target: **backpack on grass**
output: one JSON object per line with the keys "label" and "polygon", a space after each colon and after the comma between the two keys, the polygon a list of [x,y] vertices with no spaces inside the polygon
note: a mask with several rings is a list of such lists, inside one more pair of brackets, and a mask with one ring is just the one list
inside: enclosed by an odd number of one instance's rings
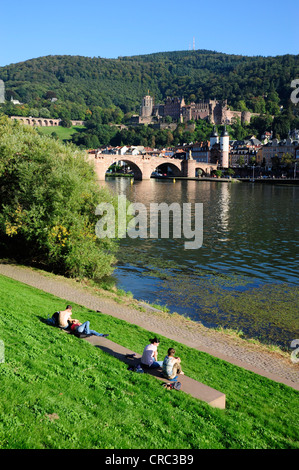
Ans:
{"label": "backpack on grass", "polygon": [[140,373],[144,373],[144,371],[139,363],[136,367],[134,366],[129,366],[127,370],[128,370]]}
{"label": "backpack on grass", "polygon": [[55,312],[50,318],[50,314],[48,314],[47,323],[48,325],[55,326],[59,326],[59,311]]}
{"label": "backpack on grass", "polygon": [[171,383],[163,383],[162,386],[168,390],[172,390],[173,389],[179,391],[177,390],[181,390],[181,382],[175,382]]}

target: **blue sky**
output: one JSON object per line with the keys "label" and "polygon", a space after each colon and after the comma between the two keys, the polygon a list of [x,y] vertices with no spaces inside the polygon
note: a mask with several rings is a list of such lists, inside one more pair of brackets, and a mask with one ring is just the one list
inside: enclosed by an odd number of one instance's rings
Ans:
{"label": "blue sky", "polygon": [[232,54],[269,56],[287,54],[298,54],[299,37],[298,32],[299,1],[295,0],[278,1],[274,0],[228,1],[176,0],[171,1],[155,0],[148,2],[132,0],[84,0],[53,0],[46,2],[34,0],[16,0],[12,3],[0,2],[0,66],[7,65],[46,55],[79,55],[93,57],[115,58],[119,56],[126,56],[178,50],[188,50],[193,48],[193,37],[195,42],[195,49],[207,49]]}

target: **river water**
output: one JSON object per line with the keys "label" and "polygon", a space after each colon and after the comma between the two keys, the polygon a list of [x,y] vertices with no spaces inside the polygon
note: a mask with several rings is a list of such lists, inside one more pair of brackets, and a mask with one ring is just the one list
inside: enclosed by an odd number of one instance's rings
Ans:
{"label": "river water", "polygon": [[[125,195],[129,202],[142,202],[149,215],[150,203],[177,203],[183,208],[183,203],[190,203],[193,209],[198,202],[203,204],[203,243],[199,249],[185,249],[186,238],[173,238],[171,226],[169,238],[121,238],[117,267],[113,275],[119,288],[132,292],[135,298],[167,307],[170,311],[186,316],[209,327],[220,326],[242,331],[245,337],[258,338],[262,341],[288,347],[293,339],[299,338],[299,272],[299,186],[284,186],[265,184],[233,182],[169,180],[136,181],[131,185],[129,178],[109,178],[100,183],[119,195]],[[192,228],[195,223],[193,212]]]}

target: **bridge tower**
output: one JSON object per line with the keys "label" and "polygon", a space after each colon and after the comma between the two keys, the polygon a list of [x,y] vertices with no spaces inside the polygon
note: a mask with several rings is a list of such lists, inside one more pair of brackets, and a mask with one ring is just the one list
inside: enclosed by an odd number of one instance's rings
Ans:
{"label": "bridge tower", "polygon": [[222,168],[228,168],[229,166],[229,135],[226,129],[226,126],[224,126],[224,129],[221,135],[220,140],[221,161],[221,164]]}
{"label": "bridge tower", "polygon": [[213,131],[210,136],[210,149],[214,147],[213,146],[217,143],[218,145],[219,141],[219,137],[215,126],[213,127]]}

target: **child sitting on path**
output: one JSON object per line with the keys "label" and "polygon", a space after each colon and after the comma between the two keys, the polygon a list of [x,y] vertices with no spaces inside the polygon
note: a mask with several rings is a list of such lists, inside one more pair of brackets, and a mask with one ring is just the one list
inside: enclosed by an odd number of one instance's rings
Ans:
{"label": "child sitting on path", "polygon": [[175,379],[176,378],[178,374],[184,374],[181,367],[181,359],[178,357],[174,356],[175,352],[175,348],[169,348],[168,350],[168,354],[164,359],[162,367],[162,372],[165,378],[169,380]]}

